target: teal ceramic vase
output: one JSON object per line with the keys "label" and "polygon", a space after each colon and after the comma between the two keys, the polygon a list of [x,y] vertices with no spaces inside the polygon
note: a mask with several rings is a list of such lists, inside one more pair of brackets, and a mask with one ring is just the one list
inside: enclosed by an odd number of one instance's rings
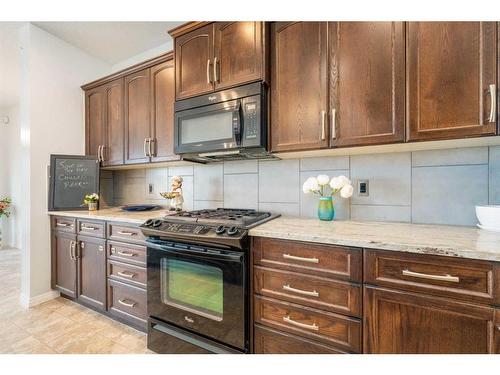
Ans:
{"label": "teal ceramic vase", "polygon": [[333,203],[332,197],[330,196],[328,197],[320,197],[319,199],[318,212],[318,218],[321,220],[328,221],[332,221],[334,217],[335,213]]}

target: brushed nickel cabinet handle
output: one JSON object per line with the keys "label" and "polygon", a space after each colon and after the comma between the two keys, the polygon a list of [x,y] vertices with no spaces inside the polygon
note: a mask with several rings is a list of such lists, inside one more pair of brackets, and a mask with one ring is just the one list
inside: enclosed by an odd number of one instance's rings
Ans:
{"label": "brushed nickel cabinet handle", "polygon": [[80,241],[80,246],[81,248],[85,248],[84,242],[82,241]]}
{"label": "brushed nickel cabinet handle", "polygon": [[101,145],[98,146],[97,158],[100,163],[101,160]]}
{"label": "brushed nickel cabinet handle", "polygon": [[106,158],[105,157],[105,150],[106,146],[105,145],[101,145],[101,161],[104,162]]}
{"label": "brushed nickel cabinet handle", "polygon": [[136,233],[135,232],[121,231],[116,232],[121,235],[132,236],[132,235],[136,235]]}
{"label": "brushed nickel cabinet handle", "polygon": [[305,262],[312,263],[319,263],[319,259],[317,258],[308,258],[295,256],[288,254],[283,254],[283,258],[288,259]]}
{"label": "brushed nickel cabinet handle", "polygon": [[146,138],[144,140],[143,148],[144,156],[146,157],[150,156],[148,154],[148,148],[147,150],[148,144],[148,140],[150,139]]}
{"label": "brushed nickel cabinet handle", "polygon": [[490,113],[489,122],[495,122],[496,118],[497,97],[496,92],[496,85],[494,84],[490,84],[489,86],[490,96],[491,106]]}
{"label": "brushed nickel cabinet handle", "polygon": [[65,223],[58,222],[57,221],[56,226],[65,227],[72,226],[72,225]]}
{"label": "brushed nickel cabinet handle", "polygon": [[321,113],[321,140],[325,140],[326,138],[326,111],[322,110]]}
{"label": "brushed nickel cabinet handle", "polygon": [[123,305],[127,307],[133,308],[134,306],[135,308],[136,302],[132,301],[130,302],[126,302],[126,300],[119,299],[118,302]]}
{"label": "brushed nickel cabinet handle", "polygon": [[99,247],[98,245],[98,251],[102,252],[103,250],[104,252],[104,248],[101,244]]}
{"label": "brushed nickel cabinet handle", "polygon": [[214,79],[214,83],[218,83],[219,82],[218,73],[218,69],[217,67],[218,63],[218,59],[219,58],[215,57],[213,65]]}
{"label": "brushed nickel cabinet handle", "polygon": [[317,331],[319,330],[319,326],[316,324],[315,323],[311,324],[307,324],[298,322],[291,319],[289,315],[283,317],[283,321],[292,325],[294,325],[298,327],[307,329]]}
{"label": "brushed nickel cabinet handle", "polygon": [[71,260],[76,260],[75,256],[74,255],[74,242],[72,241],[70,241],[69,251],[69,255]]}
{"label": "brushed nickel cabinet handle", "polygon": [[137,255],[134,253],[119,251],[117,253],[122,256],[129,257],[133,257]]}
{"label": "brushed nickel cabinet handle", "polygon": [[208,59],[207,62],[206,72],[207,76],[207,84],[211,85],[210,84],[212,83],[210,75],[210,59]]}
{"label": "brushed nickel cabinet handle", "polygon": [[81,228],[83,230],[87,230],[94,231],[99,229],[97,228],[84,225],[82,225]]}
{"label": "brushed nickel cabinet handle", "polygon": [[156,140],[152,138],[150,138],[149,141],[149,146],[148,148],[149,152],[149,156],[152,157],[156,156]]}
{"label": "brushed nickel cabinet handle", "polygon": [[289,285],[290,284],[286,284],[281,288],[284,290],[292,292],[299,294],[310,296],[319,297],[319,293],[315,290],[311,291],[307,291],[299,289],[294,288]]}
{"label": "brushed nickel cabinet handle", "polygon": [[450,274],[442,275],[435,275],[427,274],[416,272],[411,271],[407,269],[402,270],[402,275],[407,276],[426,279],[441,281],[444,281],[457,283],[460,281],[459,277],[448,275]]}
{"label": "brushed nickel cabinet handle", "polygon": [[336,108],[332,109],[332,139],[336,139]]}
{"label": "brushed nickel cabinet handle", "polygon": [[119,271],[116,273],[120,276],[128,278],[134,278],[137,274],[132,272],[126,271]]}

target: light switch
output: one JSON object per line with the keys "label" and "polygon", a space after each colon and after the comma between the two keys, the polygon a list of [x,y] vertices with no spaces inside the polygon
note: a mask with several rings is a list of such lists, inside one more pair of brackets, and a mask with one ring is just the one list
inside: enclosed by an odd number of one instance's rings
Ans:
{"label": "light switch", "polygon": [[358,180],[358,196],[369,196],[369,180],[365,180]]}

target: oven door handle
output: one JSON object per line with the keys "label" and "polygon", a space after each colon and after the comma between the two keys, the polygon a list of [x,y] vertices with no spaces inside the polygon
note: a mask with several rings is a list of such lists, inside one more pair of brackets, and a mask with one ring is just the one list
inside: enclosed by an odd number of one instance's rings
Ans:
{"label": "oven door handle", "polygon": [[151,248],[167,252],[171,254],[185,256],[190,256],[198,258],[229,261],[241,263],[243,258],[243,254],[234,252],[230,253],[207,253],[207,252],[190,249],[178,249],[168,246],[156,244],[148,242],[147,246]]}

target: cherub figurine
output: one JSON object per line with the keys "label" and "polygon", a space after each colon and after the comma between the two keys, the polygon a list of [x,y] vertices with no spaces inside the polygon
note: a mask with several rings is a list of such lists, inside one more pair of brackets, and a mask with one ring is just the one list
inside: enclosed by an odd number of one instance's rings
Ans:
{"label": "cherub figurine", "polygon": [[182,211],[184,200],[182,192],[182,185],[183,181],[182,177],[178,176],[172,176],[171,192],[160,193],[160,195],[166,199],[170,200],[170,211]]}

